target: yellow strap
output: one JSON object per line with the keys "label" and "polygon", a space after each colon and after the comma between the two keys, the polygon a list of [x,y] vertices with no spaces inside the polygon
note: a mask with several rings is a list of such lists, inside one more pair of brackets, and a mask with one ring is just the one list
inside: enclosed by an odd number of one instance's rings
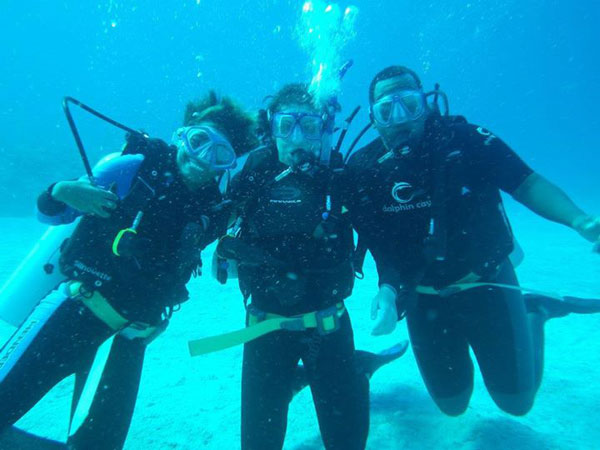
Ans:
{"label": "yellow strap", "polygon": [[[300,318],[304,328],[317,328],[318,324],[317,317],[318,312],[313,311],[302,315],[289,317],[268,313],[264,317],[263,321],[257,321],[255,315],[249,313],[249,326],[243,329],[215,336],[189,341],[188,345],[191,356],[197,356],[213,352],[219,351],[251,341],[269,333],[279,330],[286,329],[286,325],[291,325],[297,323]],[[323,317],[323,329],[328,330],[335,328],[335,320],[332,315]],[[343,303],[338,303],[336,314],[340,318],[345,310]]]}
{"label": "yellow strap", "polygon": [[271,313],[266,313],[261,321],[255,314],[249,313],[250,316],[249,321],[249,325],[252,326],[256,324],[271,320],[280,320],[280,324],[286,321],[297,321],[298,319],[302,319],[303,325],[306,328],[316,328],[317,325],[316,312],[310,312],[303,315],[297,316],[293,316],[289,317]]}
{"label": "yellow strap", "polygon": [[68,292],[71,297],[80,299],[85,306],[98,318],[106,324],[112,329],[116,331],[120,330],[130,323],[129,321],[116,311],[105,298],[97,291],[93,291],[88,297],[81,294],[82,283],[78,281],[71,281],[68,286]]}
{"label": "yellow strap", "polygon": [[141,322],[131,322],[114,309],[107,299],[97,291],[93,291],[88,297],[81,294],[82,283],[78,281],[71,281],[67,286],[68,292],[71,297],[79,299],[95,316],[109,326],[112,330],[129,339],[137,339],[135,338],[146,339],[156,333],[159,327]]}
{"label": "yellow strap", "polygon": [[219,335],[191,341],[188,342],[189,350],[191,356],[197,356],[226,349],[237,345],[245,343],[272,332],[281,329],[281,324],[285,319],[272,319],[263,321],[251,326],[235,331]]}
{"label": "yellow strap", "polygon": [[112,251],[114,255],[119,256],[120,256],[119,252],[118,251],[118,246],[121,240],[125,233],[130,232],[136,234],[138,234],[136,230],[132,228],[127,228],[119,231],[114,240],[112,246]]}

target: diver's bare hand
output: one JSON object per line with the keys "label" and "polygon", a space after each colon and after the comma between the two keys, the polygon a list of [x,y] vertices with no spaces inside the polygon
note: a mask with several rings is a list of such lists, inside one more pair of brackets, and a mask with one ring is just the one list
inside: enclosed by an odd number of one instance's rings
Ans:
{"label": "diver's bare hand", "polygon": [[595,249],[600,248],[600,217],[594,216],[579,216],[573,221],[572,226],[580,235],[589,241],[595,244]]}
{"label": "diver's bare hand", "polygon": [[105,218],[109,217],[111,213],[117,206],[118,196],[112,192],[100,188],[92,185],[88,180],[77,180],[75,181],[63,181],[59,182],[53,187],[51,195],[56,200],[60,201],[77,210],[85,214],[90,214]]}
{"label": "diver's bare hand", "polygon": [[396,292],[392,287],[386,284],[382,284],[376,296],[373,298],[371,306],[371,319],[375,321],[371,334],[375,336],[384,335],[392,333],[396,327],[398,319],[398,315],[396,303]]}

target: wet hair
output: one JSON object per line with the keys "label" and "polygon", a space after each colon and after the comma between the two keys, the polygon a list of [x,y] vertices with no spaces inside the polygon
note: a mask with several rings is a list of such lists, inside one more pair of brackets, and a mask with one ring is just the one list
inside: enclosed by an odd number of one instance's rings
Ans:
{"label": "wet hair", "polygon": [[390,66],[377,73],[371,82],[369,88],[369,102],[371,105],[374,101],[374,94],[375,88],[377,83],[382,81],[401,76],[408,75],[413,78],[416,83],[418,88],[422,90],[422,84],[420,79],[418,75],[412,70],[406,67],[402,66]]}
{"label": "wet hair", "polygon": [[228,139],[237,155],[240,156],[252,150],[259,144],[255,132],[255,119],[241,107],[228,97],[219,97],[214,90],[210,90],[204,97],[199,100],[188,103],[184,114],[184,118],[183,122],[184,126],[191,126],[208,122],[212,124]]}
{"label": "wet hair", "polygon": [[309,91],[308,85],[303,83],[289,83],[291,84],[284,85],[277,93],[270,97],[268,107],[271,114],[277,112],[282,105],[289,104],[295,104],[308,105],[316,109],[314,96]]}
{"label": "wet hair", "polygon": [[309,91],[308,85],[304,83],[291,83],[285,85],[276,93],[266,98],[268,101],[267,109],[259,112],[258,119],[258,133],[265,138],[270,138],[271,134],[271,126],[270,122],[272,114],[279,112],[282,105],[296,104],[303,105],[308,105],[315,109],[319,109],[315,104],[315,97]]}

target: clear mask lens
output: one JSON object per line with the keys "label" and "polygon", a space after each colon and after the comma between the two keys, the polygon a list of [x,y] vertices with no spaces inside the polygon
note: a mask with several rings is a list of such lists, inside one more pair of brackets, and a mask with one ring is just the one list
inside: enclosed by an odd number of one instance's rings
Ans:
{"label": "clear mask lens", "polygon": [[392,94],[384,97],[373,104],[372,109],[374,120],[380,125],[384,126],[403,123],[420,117],[425,112],[425,100],[422,92],[418,91],[405,91]]}
{"label": "clear mask lens", "polygon": [[212,144],[212,140],[207,132],[201,129],[192,130],[188,133],[187,138],[189,144],[189,148],[190,152],[198,156],[200,155],[200,153]]}
{"label": "clear mask lens", "polygon": [[394,106],[393,101],[389,100],[391,101],[379,102],[373,106],[373,112],[378,122],[387,123],[390,121]]}
{"label": "clear mask lens", "polygon": [[215,145],[213,150],[214,158],[214,164],[219,167],[235,165],[236,158],[235,154],[231,148],[220,144]]}
{"label": "clear mask lens", "polygon": [[310,116],[305,116],[300,118],[299,122],[302,133],[307,139],[313,140],[320,139],[322,134],[323,125],[323,121],[320,117]]}
{"label": "clear mask lens", "polygon": [[295,128],[298,126],[304,138],[311,140],[317,140],[321,139],[323,128],[323,118],[314,114],[280,113],[276,113],[273,118],[272,131],[274,136],[278,138],[289,138],[293,133]]}
{"label": "clear mask lens", "polygon": [[284,138],[289,137],[292,133],[296,123],[295,117],[290,115],[282,115],[277,115],[277,119],[274,123],[274,133],[276,137],[280,137]]}
{"label": "clear mask lens", "polygon": [[193,126],[179,129],[174,136],[174,140],[177,145],[183,146],[189,155],[198,162],[203,164],[216,171],[229,169],[235,167],[237,157],[235,151],[227,140],[218,132],[207,126]]}
{"label": "clear mask lens", "polygon": [[413,117],[417,117],[421,115],[424,109],[424,99],[422,93],[416,93],[409,95],[400,98],[402,105],[407,112],[409,116]]}

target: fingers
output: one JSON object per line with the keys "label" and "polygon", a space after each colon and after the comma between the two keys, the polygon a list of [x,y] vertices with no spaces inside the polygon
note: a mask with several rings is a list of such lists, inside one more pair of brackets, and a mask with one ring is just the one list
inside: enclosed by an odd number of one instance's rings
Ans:
{"label": "fingers", "polygon": [[371,333],[374,336],[389,334],[394,331],[397,323],[398,316],[395,301],[395,299],[385,297],[387,296],[376,295],[372,300],[371,309],[371,319],[373,320],[377,319]]}
{"label": "fingers", "polygon": [[113,210],[115,209],[117,205],[116,201],[106,199],[100,203],[100,206],[105,209],[108,210]]}
{"label": "fingers", "polygon": [[110,191],[102,190],[103,198],[108,201],[115,203],[119,200],[119,197],[114,193]]}
{"label": "fingers", "polygon": [[397,321],[389,315],[383,326],[381,330],[382,334],[389,334],[393,332],[395,330]]}
{"label": "fingers", "polygon": [[[372,329],[371,333],[373,336],[377,336],[382,334],[383,322],[385,318],[385,314],[380,314]],[[373,320],[376,317],[372,317]]]}
{"label": "fingers", "polygon": [[90,212],[92,214],[98,216],[102,218],[106,218],[110,217],[110,212],[104,209],[102,205],[100,204],[96,204],[95,206],[94,204]]}
{"label": "fingers", "polygon": [[376,336],[378,336],[386,334],[384,331],[384,328],[381,322],[380,321],[372,330],[371,335]]}
{"label": "fingers", "polygon": [[110,217],[112,211],[116,208],[119,197],[111,191],[107,191],[96,187],[94,194],[95,194],[93,199],[91,199],[91,213],[97,216],[104,218]]}
{"label": "fingers", "polygon": [[396,326],[396,320],[394,320],[390,311],[385,314],[381,314],[380,318],[372,330],[371,334],[374,336],[386,335],[392,333]]}
{"label": "fingers", "polygon": [[375,320],[377,317],[377,313],[379,305],[379,296],[376,295],[373,299],[371,305],[371,320]]}

